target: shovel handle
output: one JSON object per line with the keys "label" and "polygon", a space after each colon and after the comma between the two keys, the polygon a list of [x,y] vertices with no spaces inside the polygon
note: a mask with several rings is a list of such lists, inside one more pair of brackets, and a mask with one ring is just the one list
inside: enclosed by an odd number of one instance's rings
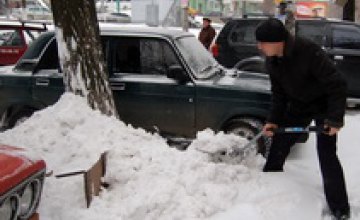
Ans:
{"label": "shovel handle", "polygon": [[325,133],[329,131],[329,128],[320,127],[316,126],[311,126],[307,127],[281,127],[274,129],[269,130],[272,131],[275,133],[308,133],[313,132],[320,133],[325,132]]}

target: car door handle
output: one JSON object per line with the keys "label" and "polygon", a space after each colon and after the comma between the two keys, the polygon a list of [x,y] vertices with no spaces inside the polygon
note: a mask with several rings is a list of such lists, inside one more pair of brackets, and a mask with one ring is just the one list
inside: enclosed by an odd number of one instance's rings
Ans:
{"label": "car door handle", "polygon": [[126,89],[125,83],[113,83],[115,82],[111,83],[110,84],[112,90],[120,91],[125,90],[125,87]]}
{"label": "car door handle", "polygon": [[344,58],[344,56],[340,55],[335,55],[334,58],[334,60],[343,60]]}
{"label": "car door handle", "polygon": [[35,85],[36,84],[38,86],[49,86],[49,81],[50,83],[49,79],[36,79]]}

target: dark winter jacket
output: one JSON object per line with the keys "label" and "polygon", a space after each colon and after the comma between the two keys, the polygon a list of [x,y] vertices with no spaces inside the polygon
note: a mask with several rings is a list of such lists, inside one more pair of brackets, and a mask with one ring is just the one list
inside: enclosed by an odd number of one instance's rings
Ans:
{"label": "dark winter jacket", "polygon": [[325,119],[325,123],[333,127],[342,127],[344,123],[343,120],[346,104],[346,82],[336,70],[334,65],[323,50],[317,45],[309,40],[298,37],[294,38],[289,36],[285,43],[284,56],[280,58],[278,57],[266,57],[266,68],[270,76],[272,88],[272,108],[267,121],[280,125],[286,112],[296,117],[313,119],[318,118]]}
{"label": "dark winter jacket", "polygon": [[205,49],[209,49],[210,46],[213,40],[216,35],[216,33],[215,29],[211,26],[210,25],[207,27],[202,29],[199,35],[199,41],[207,48]]}

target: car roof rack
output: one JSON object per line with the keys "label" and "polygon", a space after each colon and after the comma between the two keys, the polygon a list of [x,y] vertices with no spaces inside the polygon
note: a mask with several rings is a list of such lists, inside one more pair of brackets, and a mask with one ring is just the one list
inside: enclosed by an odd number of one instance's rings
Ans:
{"label": "car roof rack", "polygon": [[272,14],[255,13],[247,13],[249,14],[245,14],[241,16],[238,16],[234,17],[236,16],[226,17],[222,17],[219,19],[225,23],[229,22],[228,21],[240,19],[260,19],[274,17],[274,15]]}
{"label": "car roof rack", "polygon": [[18,25],[24,27],[30,27],[28,26],[32,24],[37,25],[41,25],[41,27],[39,26],[31,26],[31,28],[40,28],[44,30],[48,30],[47,25],[52,25],[53,23],[53,21],[49,20],[43,20],[45,21],[37,20],[30,20],[14,19],[8,20],[10,19],[0,19],[0,22],[9,22],[9,25],[12,25],[18,22]]}
{"label": "car roof rack", "polygon": [[245,13],[247,14],[243,14],[242,18],[267,18],[274,17],[274,14],[266,13]]}

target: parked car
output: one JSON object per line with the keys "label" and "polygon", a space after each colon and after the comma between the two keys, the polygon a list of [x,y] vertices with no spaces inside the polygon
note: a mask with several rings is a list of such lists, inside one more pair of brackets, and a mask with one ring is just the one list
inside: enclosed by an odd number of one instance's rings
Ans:
{"label": "parked car", "polygon": [[28,153],[23,149],[2,145],[0,145],[0,220],[38,220],[39,216],[37,212],[37,208],[39,204],[41,196],[45,174],[46,166],[45,162],[40,159],[34,159],[34,156],[27,156]]}
{"label": "parked car", "polygon": [[[334,62],[339,72],[343,74],[348,84],[348,104],[353,105],[360,104],[360,77],[357,71],[360,69],[360,25],[352,22],[323,19],[310,19],[306,20],[296,20],[295,30],[297,36],[305,37],[312,40],[323,48]],[[229,68],[235,67],[244,70],[248,70],[256,72],[264,71],[263,63],[263,59],[259,58],[252,58],[255,56],[259,56],[259,52],[256,46],[255,31],[258,24],[266,18],[249,18],[247,19],[235,19],[228,21],[219,34],[212,47],[213,54],[219,63]]]}
{"label": "parked car", "polygon": [[31,42],[38,37],[41,33],[46,31],[47,29],[45,24],[41,24],[29,23],[17,21],[0,21],[0,65],[11,65],[16,63],[26,50]]}
{"label": "parked car", "polygon": [[128,14],[124,13],[120,13],[114,12],[111,13],[105,12],[103,13],[97,13],[97,17],[99,21],[104,22],[110,22],[125,23],[129,23],[131,22],[131,18]]}
{"label": "parked car", "polygon": [[[218,131],[234,132],[250,138],[260,130],[270,107],[270,93],[268,75],[231,71],[223,68],[192,34],[179,31],[155,28],[108,27],[101,28],[102,43],[108,67],[110,84],[118,112],[122,121],[152,131],[158,131],[161,135],[191,138],[195,137],[198,131],[208,128]],[[12,127],[19,121],[29,116],[35,111],[55,103],[64,91],[62,72],[60,71],[56,40],[52,31],[40,36],[29,48],[12,71],[4,70],[0,75],[0,113],[3,117],[3,126]]]}

